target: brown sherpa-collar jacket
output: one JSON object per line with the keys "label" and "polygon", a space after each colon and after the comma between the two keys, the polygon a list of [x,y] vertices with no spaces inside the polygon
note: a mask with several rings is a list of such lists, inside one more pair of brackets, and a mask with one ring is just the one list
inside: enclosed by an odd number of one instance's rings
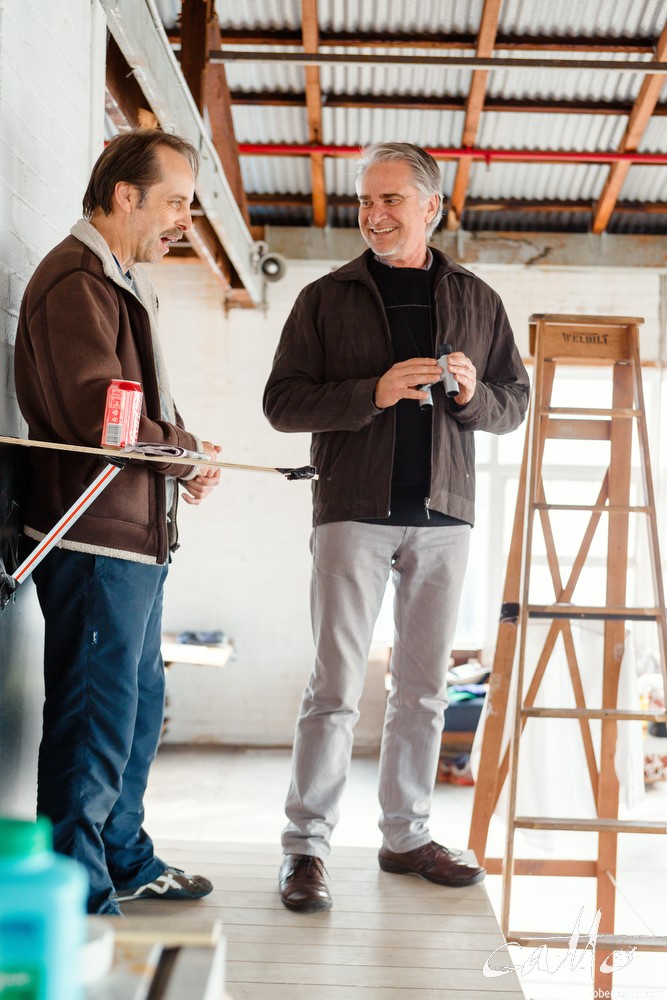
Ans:
{"label": "brown sherpa-collar jacket", "polygon": [[[15,378],[18,402],[32,439],[88,446],[100,446],[107,388],[112,378],[141,382],[144,396],[138,439],[201,451],[201,440],[185,430],[174,408],[163,372],[156,329],[157,301],[151,282],[139,266],[131,268],[134,290],[126,283],[106,242],[91,224],[81,219],[67,238],[43,258],[28,285],[21,304],[15,352]],[[130,461],[66,534],[63,547],[152,563],[164,564],[176,543],[175,502],[171,513],[166,510],[166,477],[188,478],[195,471],[184,466]],[[30,449],[31,479],[25,519],[26,534],[36,539],[45,535],[102,469],[103,458],[64,452]]]}

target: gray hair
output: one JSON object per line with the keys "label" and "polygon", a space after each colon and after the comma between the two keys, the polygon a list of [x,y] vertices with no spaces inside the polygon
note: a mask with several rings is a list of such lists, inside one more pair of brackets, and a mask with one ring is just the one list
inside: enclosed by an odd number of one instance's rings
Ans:
{"label": "gray hair", "polygon": [[408,164],[411,168],[414,184],[425,200],[434,195],[438,197],[438,205],[435,216],[427,226],[426,239],[430,239],[440,222],[443,212],[443,197],[441,191],[441,174],[436,160],[422,148],[414,144],[402,142],[385,142],[371,144],[363,148],[357,166],[356,192],[359,193],[361,179],[369,167],[377,163],[400,161]]}

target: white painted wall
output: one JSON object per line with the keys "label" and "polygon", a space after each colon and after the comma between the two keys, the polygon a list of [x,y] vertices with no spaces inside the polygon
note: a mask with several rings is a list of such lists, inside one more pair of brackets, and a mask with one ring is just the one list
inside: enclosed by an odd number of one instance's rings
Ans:
{"label": "white painted wall", "polygon": [[[258,473],[226,472],[220,490],[198,509],[182,505],[180,519],[182,548],[176,553],[167,588],[164,621],[169,630],[223,628],[235,641],[238,656],[223,669],[177,665],[171,668],[168,740],[277,745],[291,742],[296,712],[312,663],[308,599],[309,572],[310,492],[308,485]],[[336,265],[330,261],[290,261],[286,279],[269,288],[270,305],[266,314],[238,309],[225,314],[219,288],[199,264],[164,263],[150,268],[161,303],[161,320],[175,399],[190,429],[223,445],[224,460],[261,465],[302,465],[308,461],[309,436],[276,433],[262,415],[261,398],[281,328],[300,288]],[[659,344],[659,272],[624,269],[579,271],[514,267],[478,267],[474,269],[502,295],[523,353],[528,354],[528,316],[534,312],[641,315],[645,317],[643,356],[656,358]],[[356,735],[357,746],[377,746],[381,730],[383,653],[377,650]]]}
{"label": "white painted wall", "polygon": [[[19,306],[28,279],[43,255],[64,237],[81,213],[81,199],[92,164],[103,145],[105,21],[97,0],[0,0],[0,434],[15,435],[23,431],[13,384],[13,354]],[[4,761],[0,781],[0,800],[2,811],[28,815],[34,813],[36,758],[41,722],[42,676],[42,619],[30,581],[20,588],[18,600],[0,615],[0,760]],[[0,460],[8,465],[15,461],[9,448],[3,448]]]}
{"label": "white painted wall", "polygon": [[[170,699],[168,739],[270,744],[290,742],[299,699],[310,668],[311,646],[308,605],[310,486],[307,482],[289,482],[277,474],[225,471],[220,488],[198,509],[182,504],[178,515],[182,547],[175,555],[166,589],[164,623],[167,630],[223,628],[235,641],[238,656],[223,669],[176,666],[170,670]],[[262,414],[262,394],[282,325],[301,286],[326,272],[327,265],[302,263],[291,265],[289,277],[271,289],[271,308],[265,313],[241,310],[224,312],[220,288],[201,266],[164,263],[150,268],[161,306],[161,327],[175,400],[189,428],[223,446],[223,461],[266,466],[300,466],[309,462],[309,435],[280,435],[272,430]]]}
{"label": "white painted wall", "polygon": [[[44,254],[66,235],[73,222],[81,215],[81,200],[93,161],[101,151],[103,139],[105,22],[97,0],[20,0],[0,0],[0,335],[5,373],[14,343],[19,304],[27,281]],[[15,399],[11,379],[1,379],[5,395],[0,416],[2,428],[16,429],[16,408],[10,401]]]}

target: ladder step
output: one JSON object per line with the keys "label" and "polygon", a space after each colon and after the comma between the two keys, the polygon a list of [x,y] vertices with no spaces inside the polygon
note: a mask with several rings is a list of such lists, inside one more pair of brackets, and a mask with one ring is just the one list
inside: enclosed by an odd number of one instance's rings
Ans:
{"label": "ladder step", "polygon": [[[514,859],[514,876],[552,876],[561,878],[565,876],[597,878],[598,873],[596,860],[526,858],[520,857]],[[504,858],[485,856],[483,863],[488,875],[503,875]]]}
{"label": "ladder step", "polygon": [[517,816],[514,822],[515,828],[526,829],[561,831],[635,833],[658,834],[667,833],[667,819],[663,821],[635,820],[627,820],[599,817],[587,819],[575,818],[568,818]]}
{"label": "ladder step", "polygon": [[663,613],[661,608],[637,608],[606,606],[607,607],[579,606],[564,604],[555,604],[551,605],[527,605],[528,618],[569,619],[608,620],[658,620]]}
{"label": "ladder step", "polygon": [[609,419],[569,419],[549,417],[545,421],[542,428],[545,438],[551,440],[610,441],[612,423]]}
{"label": "ladder step", "polygon": [[[596,947],[611,951],[616,950],[634,948],[640,951],[649,951],[662,952],[667,950],[667,937],[663,936],[630,935],[618,934],[597,934],[596,939]],[[516,943],[526,947],[550,946],[557,949],[562,948],[569,948],[572,938],[572,930],[567,934],[548,935],[544,933],[525,931],[510,931],[507,937],[508,942]],[[588,940],[587,933],[581,932],[579,939],[579,943],[582,949]]]}
{"label": "ladder step", "polygon": [[540,416],[561,415],[584,416],[611,417],[638,418],[642,417],[642,411],[630,408],[602,408],[560,407],[549,407],[540,409]]}
{"label": "ladder step", "polygon": [[568,719],[610,719],[624,721],[650,721],[658,723],[667,722],[667,712],[663,712],[604,708],[556,708],[530,707],[521,709],[521,715],[525,717]]}
{"label": "ladder step", "polygon": [[613,505],[605,504],[592,505],[574,504],[555,504],[543,502],[536,502],[531,505],[535,510],[558,511],[589,512],[622,513],[643,513],[647,514],[652,513],[652,509],[647,506],[640,506],[636,505],[630,506]]}

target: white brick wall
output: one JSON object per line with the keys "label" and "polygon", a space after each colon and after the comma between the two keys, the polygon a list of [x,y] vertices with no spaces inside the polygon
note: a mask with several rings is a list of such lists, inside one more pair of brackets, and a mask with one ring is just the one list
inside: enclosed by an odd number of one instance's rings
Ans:
{"label": "white brick wall", "polygon": [[[0,0],[0,435],[17,435],[24,430],[16,401],[13,379],[13,352],[20,302],[28,279],[43,255],[62,239],[81,212],[81,201],[92,162],[102,149],[104,113],[104,70],[105,22],[98,0]],[[37,747],[41,725],[42,679],[42,621],[31,581],[21,586],[16,604],[7,608],[0,618],[0,690],[11,695],[11,702],[0,699],[0,759],[9,762],[0,779],[3,811],[29,816],[34,814]],[[12,461],[5,447],[1,461]]]}
{"label": "white brick wall", "polygon": [[0,385],[10,397],[2,400],[0,419],[3,432],[14,433],[20,429],[9,374],[20,300],[28,278],[44,254],[64,237],[81,212],[81,199],[91,167],[91,157],[102,150],[105,22],[97,0],[0,0],[0,341],[3,371]]}

